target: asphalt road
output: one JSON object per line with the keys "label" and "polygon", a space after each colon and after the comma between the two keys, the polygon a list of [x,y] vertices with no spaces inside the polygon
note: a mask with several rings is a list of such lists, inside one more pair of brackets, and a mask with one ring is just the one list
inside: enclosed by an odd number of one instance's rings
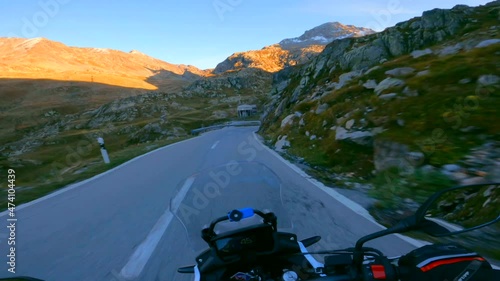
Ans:
{"label": "asphalt road", "polygon": [[[177,274],[176,269],[181,266],[193,264],[196,253],[191,251],[182,224],[169,213],[170,199],[177,195],[179,185],[198,171],[233,161],[255,161],[263,163],[279,176],[285,189],[283,194],[286,207],[293,218],[297,235],[301,239],[316,235],[321,235],[324,239],[310,250],[343,248],[352,246],[359,237],[380,230],[380,226],[368,219],[363,212],[338,201],[335,197],[342,199],[334,193],[329,194],[315,185],[303,174],[298,173],[254,138],[255,127],[224,128],[204,134],[196,138],[166,147],[127,163],[112,171],[59,194],[17,210],[16,247],[16,274],[57,281],[74,280],[192,280],[192,276]],[[416,247],[398,237],[391,236],[368,243],[390,256],[405,253]],[[13,275],[7,271],[7,256],[6,226],[0,228],[0,278]],[[7,225],[5,214],[0,217],[1,223]]]}

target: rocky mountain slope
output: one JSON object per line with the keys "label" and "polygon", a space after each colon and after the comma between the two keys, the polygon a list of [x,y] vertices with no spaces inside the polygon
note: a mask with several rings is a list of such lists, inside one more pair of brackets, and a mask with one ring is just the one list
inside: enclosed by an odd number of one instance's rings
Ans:
{"label": "rocky mountain slope", "polygon": [[83,48],[70,47],[58,42],[51,41],[43,38],[24,39],[18,38],[0,38],[0,78],[26,79],[24,78],[48,79],[66,81],[95,82],[118,86],[140,88],[153,90],[174,84],[184,85],[196,78],[208,75],[208,72],[200,70],[193,66],[175,65],[150,57],[137,51],[132,51],[128,53],[109,49]]}
{"label": "rocky mountain slope", "polygon": [[372,30],[367,28],[360,27],[356,27],[351,25],[344,25],[338,22],[329,22],[331,23],[326,23],[307,31],[299,37],[286,39],[282,40],[279,44],[282,48],[286,50],[290,50],[296,48],[303,48],[314,45],[326,45],[336,40],[353,37],[360,37],[371,34],[376,33]]}
{"label": "rocky mountain slope", "polygon": [[[432,191],[458,183],[464,184],[485,181],[498,181],[500,162],[498,157],[500,92],[500,0],[484,6],[470,7],[460,5],[450,10],[437,9],[425,12],[422,16],[398,24],[380,33],[358,38],[350,38],[334,41],[327,46],[324,51],[305,65],[277,73],[274,79],[273,101],[268,106],[261,131],[275,148],[303,164],[324,180],[370,194],[380,200],[377,207],[403,210],[417,206],[414,201],[421,200]],[[396,218],[402,214],[391,214]]]}
{"label": "rocky mountain slope", "polygon": [[214,69],[214,73],[222,73],[228,71],[235,71],[247,68],[255,68],[270,72],[277,72],[287,67],[302,64],[307,62],[322,51],[327,44],[335,40],[351,37],[358,37],[374,33],[374,31],[369,29],[343,25],[337,22],[324,24],[307,31],[300,37],[282,40],[280,43],[265,47],[259,50],[235,53],[222,62]]}

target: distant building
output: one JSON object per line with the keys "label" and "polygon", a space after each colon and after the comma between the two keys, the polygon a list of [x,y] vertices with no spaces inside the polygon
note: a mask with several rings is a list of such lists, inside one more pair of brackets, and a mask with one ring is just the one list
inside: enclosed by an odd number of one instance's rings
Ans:
{"label": "distant building", "polygon": [[242,118],[251,116],[257,114],[257,106],[255,105],[249,105],[243,104],[245,105],[239,105],[237,109],[238,113],[238,117]]}

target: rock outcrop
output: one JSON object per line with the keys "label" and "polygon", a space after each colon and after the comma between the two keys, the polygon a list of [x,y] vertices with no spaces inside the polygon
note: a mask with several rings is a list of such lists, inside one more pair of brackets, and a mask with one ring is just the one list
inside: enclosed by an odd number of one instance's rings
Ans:
{"label": "rock outcrop", "polygon": [[[432,158],[426,152],[415,148],[415,142],[424,139],[436,147],[441,144],[432,129],[446,127],[457,142],[466,142],[469,149],[469,135],[458,137],[455,130],[469,134],[469,129],[465,124],[473,113],[475,120],[483,121],[477,112],[465,112],[462,108],[478,103],[480,98],[499,90],[500,79],[492,62],[498,54],[498,27],[492,17],[500,7],[500,1],[495,1],[487,5],[478,7],[459,5],[450,10],[438,9],[424,12],[422,16],[398,24],[382,32],[358,38],[348,38],[332,41],[320,54],[304,65],[286,69],[275,74],[273,80],[272,100],[265,112],[262,131],[272,137],[275,143],[277,135],[283,134],[280,122],[288,115],[286,129],[287,139],[296,150],[310,151],[312,159],[327,158],[326,163],[339,163],[339,158],[355,155],[366,157],[362,165],[373,166],[374,173],[403,165],[418,169],[423,159]],[[452,109],[438,107],[439,113],[427,112],[436,108],[442,100],[457,99],[456,104],[448,104]],[[474,59],[488,55],[488,61],[482,61],[484,68],[478,68]],[[292,114],[299,110],[302,115],[299,119]],[[482,54],[480,48],[489,48],[489,53]],[[353,150],[347,152],[341,147],[348,147]],[[436,119],[440,120],[440,125],[433,125]],[[471,128],[475,132],[487,129]],[[374,151],[373,155],[367,155],[366,151]],[[354,156],[350,163],[358,163]],[[411,113],[407,113],[407,107],[412,107]],[[295,156],[308,158],[308,154]],[[341,168],[343,164],[330,164]],[[294,142],[305,147],[297,148]],[[461,100],[471,101],[462,105]],[[487,127],[490,134],[495,130]],[[430,106],[422,106],[419,101]],[[355,164],[352,169],[359,170]],[[433,95],[440,97],[432,100]],[[456,148],[447,147],[442,150]]]}
{"label": "rock outcrop", "polygon": [[358,37],[373,34],[375,31],[365,28],[361,28],[348,25],[348,26],[336,22],[334,23],[327,23],[307,31],[300,37],[282,40],[280,43],[265,47],[259,50],[235,53],[216,66],[213,72],[217,74],[223,73],[229,71],[236,71],[248,68],[260,69],[269,72],[277,72],[291,66],[303,64],[308,62],[322,51],[326,45],[333,41],[351,37]]}
{"label": "rock outcrop", "polygon": [[[375,70],[380,63],[400,56],[412,54],[416,58],[434,53],[429,47],[460,36],[465,33],[466,28],[471,29],[474,22],[471,17],[476,8],[459,5],[450,10],[438,9],[424,12],[422,16],[398,24],[382,32],[358,38],[348,38],[334,41],[325,47],[323,52],[302,67],[291,70],[282,71],[275,74],[275,82],[279,83],[285,80],[289,81],[294,78],[300,78],[300,83],[292,89],[283,86],[275,94],[280,95],[284,92],[292,92],[291,97],[287,100],[284,95],[273,106],[287,107],[291,104],[301,100],[303,95],[312,91],[320,73],[324,77],[341,73],[331,82],[333,89],[340,89],[353,77],[362,73],[368,73]],[[390,77],[380,82],[374,81],[367,81],[363,86],[367,88],[374,88],[378,94],[389,88],[404,86],[404,81],[396,77],[413,74],[414,70],[407,68],[401,68],[387,72]],[[497,39],[483,40],[472,40],[465,45],[473,44],[483,46],[494,45]],[[498,6],[498,1],[494,1],[487,7],[494,7]],[[446,49],[440,53],[455,53],[450,49]],[[419,76],[427,75],[429,71],[420,71]],[[479,24],[474,26],[479,29]]]}

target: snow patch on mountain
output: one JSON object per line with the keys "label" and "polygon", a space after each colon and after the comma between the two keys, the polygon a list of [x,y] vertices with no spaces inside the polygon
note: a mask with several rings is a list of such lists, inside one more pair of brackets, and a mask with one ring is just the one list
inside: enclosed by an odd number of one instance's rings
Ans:
{"label": "snow patch on mountain", "polygon": [[351,37],[359,37],[375,33],[373,30],[366,28],[349,25],[344,25],[338,22],[330,22],[316,27],[312,29],[307,31],[299,37],[282,40],[279,44],[284,48],[303,47],[310,45],[327,45],[335,40],[339,40]]}
{"label": "snow patch on mountain", "polygon": [[110,49],[104,48],[92,48],[92,50],[99,53],[103,53],[108,54],[110,53]]}
{"label": "snow patch on mountain", "polygon": [[37,45],[39,43],[43,41],[45,39],[43,38],[40,37],[36,38],[28,39],[23,42],[17,46],[19,48],[30,49]]}
{"label": "snow patch on mountain", "polygon": [[323,43],[329,42],[329,39],[328,39],[323,36],[315,36],[311,38],[311,40],[316,41],[325,42]]}

